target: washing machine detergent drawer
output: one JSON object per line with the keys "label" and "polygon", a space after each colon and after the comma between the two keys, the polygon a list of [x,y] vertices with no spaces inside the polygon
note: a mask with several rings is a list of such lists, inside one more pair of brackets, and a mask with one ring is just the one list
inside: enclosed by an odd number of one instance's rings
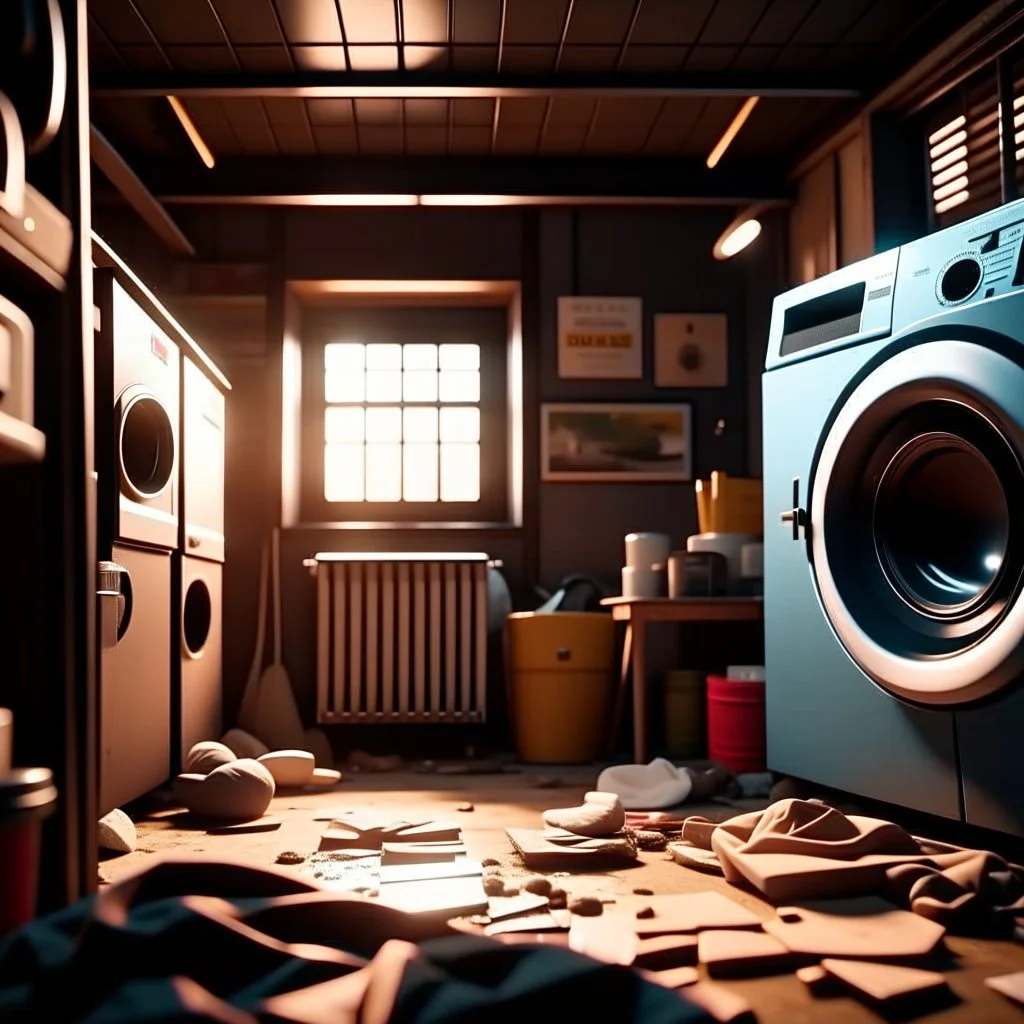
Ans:
{"label": "washing machine detergent drawer", "polygon": [[221,390],[207,378],[191,359],[185,358],[183,362],[183,423],[181,508],[185,526],[185,550],[187,554],[220,561],[224,558],[225,397]]}
{"label": "washing machine detergent drawer", "polygon": [[218,739],[222,734],[222,588],[223,566],[219,563],[186,556],[175,556],[175,571],[181,574],[180,586],[175,591],[180,594],[178,652],[180,671],[179,677],[180,723],[179,752],[183,763],[188,750],[197,742]]}
{"label": "washing machine detergent drawer", "polygon": [[114,544],[112,560],[122,567],[121,592],[125,595],[124,610],[114,643],[101,644],[99,740],[100,814],[104,814],[149,792],[167,780],[170,770],[171,711],[171,553],[141,550]]}
{"label": "washing machine detergent drawer", "polygon": [[801,505],[807,502],[807,488],[819,435],[845,384],[851,380],[869,355],[864,345],[831,354],[827,360],[807,360],[763,375],[765,536],[764,540],[766,699],[768,765],[773,770],[868,797],[951,818],[960,817],[952,714],[909,706],[881,690],[850,658],[831,627],[819,598],[805,539],[793,541],[792,524],[780,522],[780,513],[793,507],[793,478],[799,479]]}

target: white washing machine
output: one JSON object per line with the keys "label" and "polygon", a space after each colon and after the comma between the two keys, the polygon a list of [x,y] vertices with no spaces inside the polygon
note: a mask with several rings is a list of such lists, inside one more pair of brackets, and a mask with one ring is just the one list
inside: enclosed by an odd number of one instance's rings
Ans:
{"label": "white washing machine", "polygon": [[171,554],[179,545],[178,500],[179,496],[180,349],[109,270],[95,273],[95,300],[100,312],[100,330],[96,333],[95,379],[98,557],[117,566],[122,596],[120,622],[113,634],[108,627],[101,637],[99,750],[100,802],[102,813],[143,795],[168,779],[171,767],[172,703],[172,579]]}
{"label": "white washing machine", "polygon": [[136,799],[165,782],[170,772],[171,681],[170,677],[171,553],[113,544],[110,561],[100,565],[114,578],[111,587],[120,593],[120,600],[100,606],[99,811],[101,815]]}
{"label": "white washing machine", "polygon": [[226,406],[224,393],[188,355],[183,358],[182,398],[181,505],[183,545],[173,561],[177,640],[177,652],[172,661],[178,741],[176,745],[182,760],[193,743],[220,737],[222,730],[222,590],[224,551],[224,483]]}

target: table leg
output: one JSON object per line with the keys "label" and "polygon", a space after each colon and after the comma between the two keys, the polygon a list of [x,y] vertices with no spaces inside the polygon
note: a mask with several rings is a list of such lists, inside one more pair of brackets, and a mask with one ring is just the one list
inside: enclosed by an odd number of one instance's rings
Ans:
{"label": "table leg", "polygon": [[[634,759],[637,764],[646,764],[649,756],[647,728],[647,679],[646,656],[646,623],[641,619],[635,622],[635,631],[632,640],[632,672],[634,711]],[[631,629],[634,624],[631,620]]]}
{"label": "table leg", "polygon": [[631,653],[633,629],[631,620],[625,626],[620,668],[619,684],[617,690],[607,749],[607,756],[614,757],[617,751],[617,742],[624,708],[626,691],[629,683],[631,664]]}

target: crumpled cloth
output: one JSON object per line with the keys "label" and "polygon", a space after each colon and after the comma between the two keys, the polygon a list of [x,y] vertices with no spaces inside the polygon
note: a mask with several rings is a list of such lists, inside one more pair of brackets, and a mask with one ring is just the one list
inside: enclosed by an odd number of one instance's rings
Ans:
{"label": "crumpled cloth", "polygon": [[494,940],[464,936],[421,939],[429,930],[415,918],[362,897],[323,891],[284,873],[210,861],[167,859],[58,913],[40,919],[0,943],[0,1019],[6,1024],[167,1024],[190,1021],[255,1024],[520,1024],[525,1019],[548,1020],[558,1007],[601,1006],[602,1018],[628,1024],[689,1024],[713,1019],[679,993],[647,981],[630,969],[603,964],[565,949],[540,945],[506,945]]}
{"label": "crumpled cloth", "polygon": [[718,823],[694,816],[685,821],[681,835],[685,843],[715,853],[725,878],[734,885],[752,886],[776,904],[873,894],[881,896],[944,925],[951,933],[983,935],[1009,935],[1024,916],[1024,870],[990,852],[962,849],[917,839],[893,823],[881,819],[845,814],[818,801],[780,800],[761,811],[746,813]]}

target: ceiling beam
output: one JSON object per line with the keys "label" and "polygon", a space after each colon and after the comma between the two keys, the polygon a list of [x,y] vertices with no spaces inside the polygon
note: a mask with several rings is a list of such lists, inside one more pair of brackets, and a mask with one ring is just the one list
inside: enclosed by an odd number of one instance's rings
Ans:
{"label": "ceiling beam", "polygon": [[195,249],[165,208],[156,198],[120,154],[95,126],[90,126],[90,152],[92,161],[110,181],[121,195],[153,232],[173,251],[190,256],[196,256]]}
{"label": "ceiling beam", "polygon": [[248,97],[307,98],[527,98],[565,95],[584,97],[749,97],[858,98],[861,90],[833,75],[738,74],[734,73],[680,73],[658,74],[608,73],[595,74],[565,73],[554,74],[480,73],[299,71],[292,73],[150,73],[112,72],[92,75],[90,92],[93,97],[158,97],[173,95],[183,99]]}
{"label": "ceiling beam", "polygon": [[486,160],[470,157],[388,158],[365,157],[269,158],[223,158],[211,172],[160,161],[136,165],[154,193],[166,204],[299,205],[352,205],[351,196],[466,197],[466,206],[485,196],[511,197],[517,201],[560,202],[669,201],[679,203],[730,205],[752,202],[790,202],[794,186],[784,181],[784,168],[765,161],[728,160],[710,172],[702,159],[493,157]]}

